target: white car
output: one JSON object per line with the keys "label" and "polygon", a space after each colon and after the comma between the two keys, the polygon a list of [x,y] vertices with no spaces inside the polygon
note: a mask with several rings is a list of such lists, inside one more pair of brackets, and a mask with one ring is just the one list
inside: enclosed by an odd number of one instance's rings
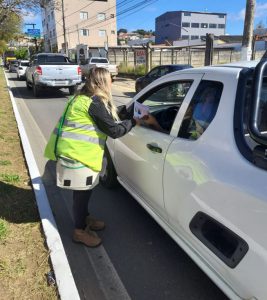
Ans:
{"label": "white car", "polygon": [[[117,180],[151,215],[230,299],[248,299],[267,300],[267,294],[267,105],[267,61],[258,63],[254,61],[184,70],[172,73],[158,79],[138,93],[128,105],[121,110],[121,118],[133,115],[135,101],[147,106],[150,112],[157,120],[160,127],[135,126],[127,135],[115,140],[108,138],[105,152],[101,182],[107,187],[113,187]],[[206,95],[208,90],[213,90],[215,100],[211,103]]]}
{"label": "white car", "polygon": [[29,65],[29,61],[27,60],[20,60],[17,69],[16,67],[17,77],[19,79],[25,78],[25,75],[26,69]]}

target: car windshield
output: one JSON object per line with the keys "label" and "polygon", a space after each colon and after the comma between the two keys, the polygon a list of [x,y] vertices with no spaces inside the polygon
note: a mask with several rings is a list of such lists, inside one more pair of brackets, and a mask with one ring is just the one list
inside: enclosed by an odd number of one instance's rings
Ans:
{"label": "car windshield", "polygon": [[59,55],[39,55],[38,58],[38,63],[57,63],[68,62],[68,61],[67,57]]}
{"label": "car windshield", "polygon": [[25,67],[29,66],[29,62],[21,62],[21,66],[27,66]]}
{"label": "car windshield", "polygon": [[95,59],[91,59],[91,63],[108,63],[107,59],[103,58],[93,58]]}

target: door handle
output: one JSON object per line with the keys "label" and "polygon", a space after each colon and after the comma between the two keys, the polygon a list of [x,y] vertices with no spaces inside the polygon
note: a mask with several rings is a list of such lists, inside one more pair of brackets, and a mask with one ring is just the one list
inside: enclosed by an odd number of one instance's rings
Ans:
{"label": "door handle", "polygon": [[158,153],[162,153],[162,148],[161,148],[156,145],[150,144],[145,145],[147,146],[147,148],[153,152]]}

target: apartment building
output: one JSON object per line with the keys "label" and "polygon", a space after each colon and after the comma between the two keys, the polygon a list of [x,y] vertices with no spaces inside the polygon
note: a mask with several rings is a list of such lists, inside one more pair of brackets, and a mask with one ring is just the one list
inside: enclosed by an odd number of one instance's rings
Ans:
{"label": "apartment building", "polygon": [[[116,0],[98,0],[94,1],[82,0],[62,0],[58,1],[50,0],[43,0],[41,4],[42,10],[42,21],[44,41],[45,51],[53,52],[64,51],[65,47],[64,39],[66,42],[66,48],[71,51],[74,51],[79,48],[78,44],[87,47],[98,47],[117,46],[116,15]],[[65,40],[64,37],[64,22],[65,24]],[[64,19],[63,16],[63,7],[64,9]]]}
{"label": "apartment building", "polygon": [[207,33],[211,33],[217,36],[221,35],[225,35],[226,21],[226,13],[216,13],[200,12],[186,11],[180,10],[182,11],[175,11],[167,12],[163,14],[156,18],[155,23],[155,28],[156,44],[166,43],[166,41],[171,42],[179,40],[196,40],[206,36]]}

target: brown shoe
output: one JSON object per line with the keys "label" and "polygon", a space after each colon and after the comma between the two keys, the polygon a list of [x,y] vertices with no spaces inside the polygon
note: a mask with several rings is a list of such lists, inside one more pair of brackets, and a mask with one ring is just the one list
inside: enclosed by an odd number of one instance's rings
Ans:
{"label": "brown shoe", "polygon": [[73,241],[78,243],[82,243],[88,247],[96,247],[100,245],[102,241],[101,240],[96,234],[88,230],[75,229],[73,235]]}
{"label": "brown shoe", "polygon": [[87,216],[86,220],[86,224],[88,225],[91,230],[95,231],[99,231],[104,229],[105,227],[105,223],[102,221],[96,219],[90,216]]}

